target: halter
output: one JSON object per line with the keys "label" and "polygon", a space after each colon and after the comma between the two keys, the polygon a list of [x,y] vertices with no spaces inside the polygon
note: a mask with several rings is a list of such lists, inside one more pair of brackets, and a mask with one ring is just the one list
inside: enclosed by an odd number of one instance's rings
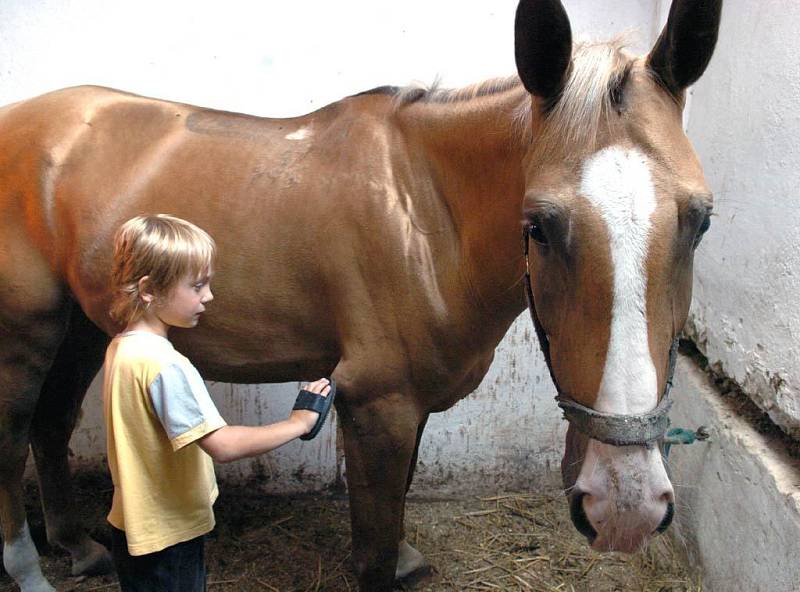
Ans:
{"label": "halter", "polygon": [[526,226],[523,230],[523,238],[526,269],[525,274],[525,282],[526,298],[541,349],[546,361],[552,381],[558,393],[556,400],[565,417],[576,429],[592,439],[616,446],[628,446],[639,445],[652,448],[656,441],[664,439],[670,424],[668,414],[673,401],[669,398],[676,362],[679,339],[675,339],[670,347],[667,378],[663,394],[657,406],[648,413],[626,415],[605,413],[583,406],[561,390],[556,379],[551,362],[549,340],[537,315],[532,289],[529,260],[529,239],[532,227]]}

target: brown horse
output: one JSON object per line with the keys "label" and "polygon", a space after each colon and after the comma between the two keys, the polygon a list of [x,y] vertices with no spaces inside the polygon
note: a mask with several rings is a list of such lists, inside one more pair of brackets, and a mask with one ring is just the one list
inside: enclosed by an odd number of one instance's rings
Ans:
{"label": "brown horse", "polygon": [[[93,86],[65,89],[0,109],[0,504],[5,568],[26,592],[49,590],[27,529],[21,480],[30,442],[36,461],[49,540],[71,552],[75,574],[108,568],[107,552],[85,534],[72,508],[67,446],[84,393],[100,366],[108,338],[118,330],[108,317],[110,240],[119,223],[141,212],[167,212],[193,221],[216,237],[221,255],[215,282],[216,300],[199,328],[174,334],[175,341],[209,379],[242,383],[286,381],[332,373],[341,388],[336,403],[344,437],[353,534],[353,555],[362,590],[389,590],[395,576],[419,565],[422,559],[403,539],[404,503],[426,419],[472,392],[487,371],[496,345],[525,306],[520,220],[531,243],[532,303],[560,393],[588,408],[622,417],[653,410],[669,378],[669,347],[685,321],[690,301],[693,252],[708,225],[711,197],[681,123],[684,92],[705,70],[716,40],[721,0],[675,0],[665,30],[648,56],[634,58],[617,43],[573,46],[567,15],[558,0],[522,0],[515,20],[517,76],[454,91],[375,89],[294,119],[264,119],[151,99]],[[563,473],[576,525],[597,549],[634,550],[669,523],[674,495],[658,450],[650,441],[609,443],[582,434],[573,424],[568,433]]]}

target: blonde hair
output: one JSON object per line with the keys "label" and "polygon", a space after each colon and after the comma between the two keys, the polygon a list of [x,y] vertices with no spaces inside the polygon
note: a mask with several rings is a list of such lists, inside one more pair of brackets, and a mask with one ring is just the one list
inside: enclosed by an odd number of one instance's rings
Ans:
{"label": "blonde hair", "polygon": [[190,222],[165,214],[137,216],[124,223],[117,231],[114,238],[113,264],[111,277],[113,297],[110,313],[113,319],[120,323],[129,323],[141,317],[148,306],[142,298],[138,283],[142,277],[147,276],[149,282],[148,291],[158,295],[166,295],[185,277],[193,275],[198,278],[212,267],[216,256],[216,243],[206,232]]}

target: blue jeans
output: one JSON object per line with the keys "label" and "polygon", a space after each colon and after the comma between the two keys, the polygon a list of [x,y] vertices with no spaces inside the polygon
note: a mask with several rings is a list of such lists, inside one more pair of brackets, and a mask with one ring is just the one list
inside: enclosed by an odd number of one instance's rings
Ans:
{"label": "blue jeans", "polygon": [[204,536],[176,544],[154,553],[138,556],[131,556],[128,551],[126,533],[112,526],[112,554],[119,579],[120,587],[123,592],[206,592],[206,573],[204,559]]}

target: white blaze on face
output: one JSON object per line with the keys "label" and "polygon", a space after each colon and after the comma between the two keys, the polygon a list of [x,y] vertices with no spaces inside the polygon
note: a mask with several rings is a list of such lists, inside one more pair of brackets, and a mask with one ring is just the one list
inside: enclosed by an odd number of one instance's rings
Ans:
{"label": "white blaze on face", "polygon": [[597,152],[584,163],[580,194],[591,203],[601,216],[607,227],[613,268],[613,298],[610,337],[604,371],[595,407],[598,411],[621,414],[643,413],[651,410],[657,405],[657,376],[649,351],[646,310],[646,261],[651,223],[650,218],[656,207],[655,192],[646,157],[641,152],[612,146]]}
{"label": "white blaze on face", "polygon": [[[579,194],[590,202],[607,226],[613,275],[613,292],[610,335],[605,364],[594,407],[601,412],[629,415],[651,411],[658,404],[657,375],[649,350],[646,301],[647,289],[646,266],[652,215],[656,207],[655,191],[646,156],[637,150],[612,146],[597,152],[584,163]],[[590,439],[575,488],[587,494],[583,501],[584,512],[599,534],[593,546],[599,550],[633,551],[650,536],[663,518],[673,491],[657,449],[638,446],[617,447]]]}

